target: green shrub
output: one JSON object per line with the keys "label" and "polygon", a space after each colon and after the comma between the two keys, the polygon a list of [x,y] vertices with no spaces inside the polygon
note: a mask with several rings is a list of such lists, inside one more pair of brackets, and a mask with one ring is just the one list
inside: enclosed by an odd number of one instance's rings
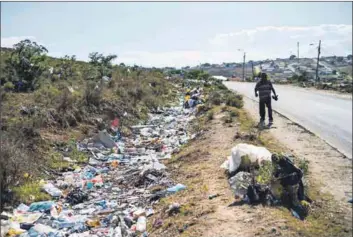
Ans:
{"label": "green shrub", "polygon": [[235,109],[233,109],[229,111],[229,116],[232,117],[238,117],[239,115],[239,111]]}
{"label": "green shrub", "polygon": [[222,119],[224,123],[232,123],[233,122],[233,118],[231,117],[229,113],[225,115]]}
{"label": "green shrub", "polygon": [[220,105],[222,103],[222,99],[220,93],[215,91],[213,92],[211,92],[209,96],[209,103],[210,103],[214,105]]}
{"label": "green shrub", "polygon": [[208,120],[212,120],[214,116],[214,112],[211,110],[207,112],[207,118]]}
{"label": "green shrub", "polygon": [[239,95],[232,93],[228,93],[225,97],[225,101],[226,105],[238,108],[242,108],[243,106],[243,99],[241,95]]}
{"label": "green shrub", "polygon": [[6,82],[4,85],[4,89],[8,91],[9,90],[13,90],[14,88],[14,86],[12,82]]}
{"label": "green shrub", "polygon": [[307,175],[309,171],[309,161],[305,159],[300,159],[298,162],[298,168],[299,168],[303,171],[304,175]]}
{"label": "green shrub", "polygon": [[221,107],[221,112],[223,112],[228,111],[228,107],[226,105]]}
{"label": "green shrub", "polygon": [[16,200],[20,202],[26,203],[28,204],[34,202],[44,201],[49,200],[51,199],[50,195],[42,191],[41,184],[38,182],[29,182],[17,187],[14,187],[13,189],[15,196]]}

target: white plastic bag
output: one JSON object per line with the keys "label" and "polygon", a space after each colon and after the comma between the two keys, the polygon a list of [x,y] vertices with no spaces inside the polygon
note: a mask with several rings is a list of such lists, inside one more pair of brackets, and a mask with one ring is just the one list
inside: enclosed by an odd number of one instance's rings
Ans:
{"label": "white plastic bag", "polygon": [[231,173],[237,170],[240,166],[242,161],[242,157],[247,155],[250,160],[251,163],[256,163],[260,164],[264,161],[271,161],[271,154],[266,148],[262,147],[258,147],[253,145],[247,144],[243,144],[241,143],[232,148],[231,153],[231,157],[229,157],[229,162],[228,169],[230,173]]}

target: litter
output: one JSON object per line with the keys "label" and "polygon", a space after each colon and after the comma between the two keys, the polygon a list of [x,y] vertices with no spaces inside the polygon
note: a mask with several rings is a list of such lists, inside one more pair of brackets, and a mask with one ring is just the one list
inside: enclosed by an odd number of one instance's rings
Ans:
{"label": "litter", "polygon": [[221,169],[222,168],[228,169],[228,172],[231,174],[236,171],[237,171],[238,168],[242,166],[244,168],[250,166],[250,165],[255,163],[259,165],[260,165],[265,161],[271,162],[271,155],[272,155],[266,148],[262,147],[258,147],[253,145],[247,144],[243,144],[241,143],[232,148],[231,152],[231,156],[221,165]]}
{"label": "litter", "polygon": [[60,197],[62,194],[61,190],[60,190],[57,188],[51,183],[46,183],[48,184],[43,185],[43,189],[49,194],[53,197]]}
{"label": "litter", "polygon": [[76,188],[73,190],[67,195],[66,200],[66,201],[72,205],[75,205],[83,202],[87,200],[88,200],[88,195],[85,193],[79,188]]}
{"label": "litter", "polygon": [[54,204],[54,202],[50,201],[43,201],[41,202],[37,202],[33,203],[29,206],[29,210],[27,211],[32,212],[38,211],[43,212],[50,210],[51,208]]}
{"label": "litter", "polygon": [[[55,182],[43,183],[43,189],[57,200],[32,203],[29,207],[21,203],[12,214],[6,215],[8,220],[1,220],[2,233],[10,231],[14,234],[22,233],[21,237],[44,236],[58,237],[67,236],[77,237],[92,236],[114,236],[119,237],[136,236],[136,231],[143,236],[148,236],[146,230],[147,222],[150,216],[154,215],[154,211],[151,207],[153,201],[186,189],[185,185],[176,183],[171,179],[166,166],[161,163],[160,159],[170,159],[173,153],[178,151],[182,145],[195,138],[197,134],[188,134],[187,128],[196,111],[183,108],[182,98],[178,107],[159,108],[149,114],[149,120],[144,124],[131,126],[132,134],[127,137],[123,137],[119,129],[121,122],[117,117],[110,125],[109,133],[105,130],[100,132],[91,139],[86,139],[76,144],[79,151],[88,154],[88,163],[78,163],[56,178]],[[169,211],[172,215],[180,210],[180,204],[174,204]],[[66,162],[75,163],[65,152],[63,156]],[[152,226],[158,227],[162,224],[162,220],[157,219]],[[150,192],[151,188],[160,187],[158,191]]]}
{"label": "litter", "polygon": [[171,193],[175,193],[186,189],[186,186],[182,184],[178,184],[172,187],[167,189],[167,192]]}
{"label": "litter", "polygon": [[236,176],[231,177],[228,181],[230,185],[231,189],[236,197],[243,198],[244,195],[246,195],[248,187],[251,183],[251,181],[252,177],[250,173],[244,172],[240,172],[235,175]]}

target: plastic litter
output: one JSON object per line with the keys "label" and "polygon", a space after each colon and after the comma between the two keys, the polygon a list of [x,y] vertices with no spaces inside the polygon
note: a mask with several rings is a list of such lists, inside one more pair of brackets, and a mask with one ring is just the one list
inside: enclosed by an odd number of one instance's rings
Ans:
{"label": "plastic litter", "polygon": [[221,168],[225,168],[228,169],[229,173],[233,173],[234,172],[242,165],[242,166],[246,166],[252,163],[257,163],[260,165],[265,161],[271,162],[271,155],[272,155],[266,148],[262,147],[258,147],[253,145],[241,143],[232,148],[231,152],[231,156],[221,165]]}
{"label": "plastic litter", "polygon": [[54,204],[54,202],[52,201],[44,201],[40,202],[36,202],[31,204],[28,211],[31,212],[37,211],[44,212],[50,210],[51,208]]}
{"label": "plastic litter", "polygon": [[171,193],[175,193],[186,189],[186,186],[182,184],[178,184],[172,187],[167,189],[167,192]]}
{"label": "plastic litter", "polygon": [[107,148],[112,148],[117,145],[115,143],[106,131],[99,131],[98,136],[100,142]]}
{"label": "plastic litter", "polygon": [[241,198],[245,195],[246,195],[248,187],[251,184],[252,178],[251,174],[246,172],[240,172],[235,175],[236,176],[231,177],[228,181],[230,185],[232,191],[235,196]]}
{"label": "plastic litter", "polygon": [[60,190],[51,183],[46,183],[48,184],[43,185],[43,189],[49,194],[53,197],[60,197],[62,195],[62,191]]}
{"label": "plastic litter", "polygon": [[138,219],[136,226],[136,230],[140,232],[145,232],[147,227],[146,224],[146,217],[144,216],[140,216]]}

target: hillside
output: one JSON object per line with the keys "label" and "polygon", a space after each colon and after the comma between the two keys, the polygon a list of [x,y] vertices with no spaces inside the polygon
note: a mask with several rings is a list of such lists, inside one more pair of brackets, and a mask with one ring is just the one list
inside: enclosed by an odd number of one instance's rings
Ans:
{"label": "hillside", "polygon": [[[50,177],[59,170],[66,169],[69,165],[58,152],[61,148],[69,149],[70,157],[82,162],[87,160],[87,156],[72,146],[76,141],[96,133],[103,129],[108,129],[110,122],[115,118],[120,118],[122,123],[121,132],[125,135],[131,133],[130,125],[147,120],[147,112],[163,105],[175,98],[176,88],[170,81],[165,80],[164,75],[158,70],[146,70],[121,66],[113,66],[110,62],[113,57],[96,54],[96,58],[92,57],[91,63],[75,61],[74,57],[60,58],[47,57],[45,53],[35,53],[36,46],[32,42],[28,43],[21,50],[16,50],[12,62],[7,61],[10,57],[11,50],[1,50],[1,138],[2,156],[0,162],[1,186],[3,201],[7,200],[4,190],[12,189],[13,185],[26,185],[29,177]],[[11,201],[15,202],[24,198],[20,188]],[[40,195],[35,199],[40,200],[42,196]]]}

